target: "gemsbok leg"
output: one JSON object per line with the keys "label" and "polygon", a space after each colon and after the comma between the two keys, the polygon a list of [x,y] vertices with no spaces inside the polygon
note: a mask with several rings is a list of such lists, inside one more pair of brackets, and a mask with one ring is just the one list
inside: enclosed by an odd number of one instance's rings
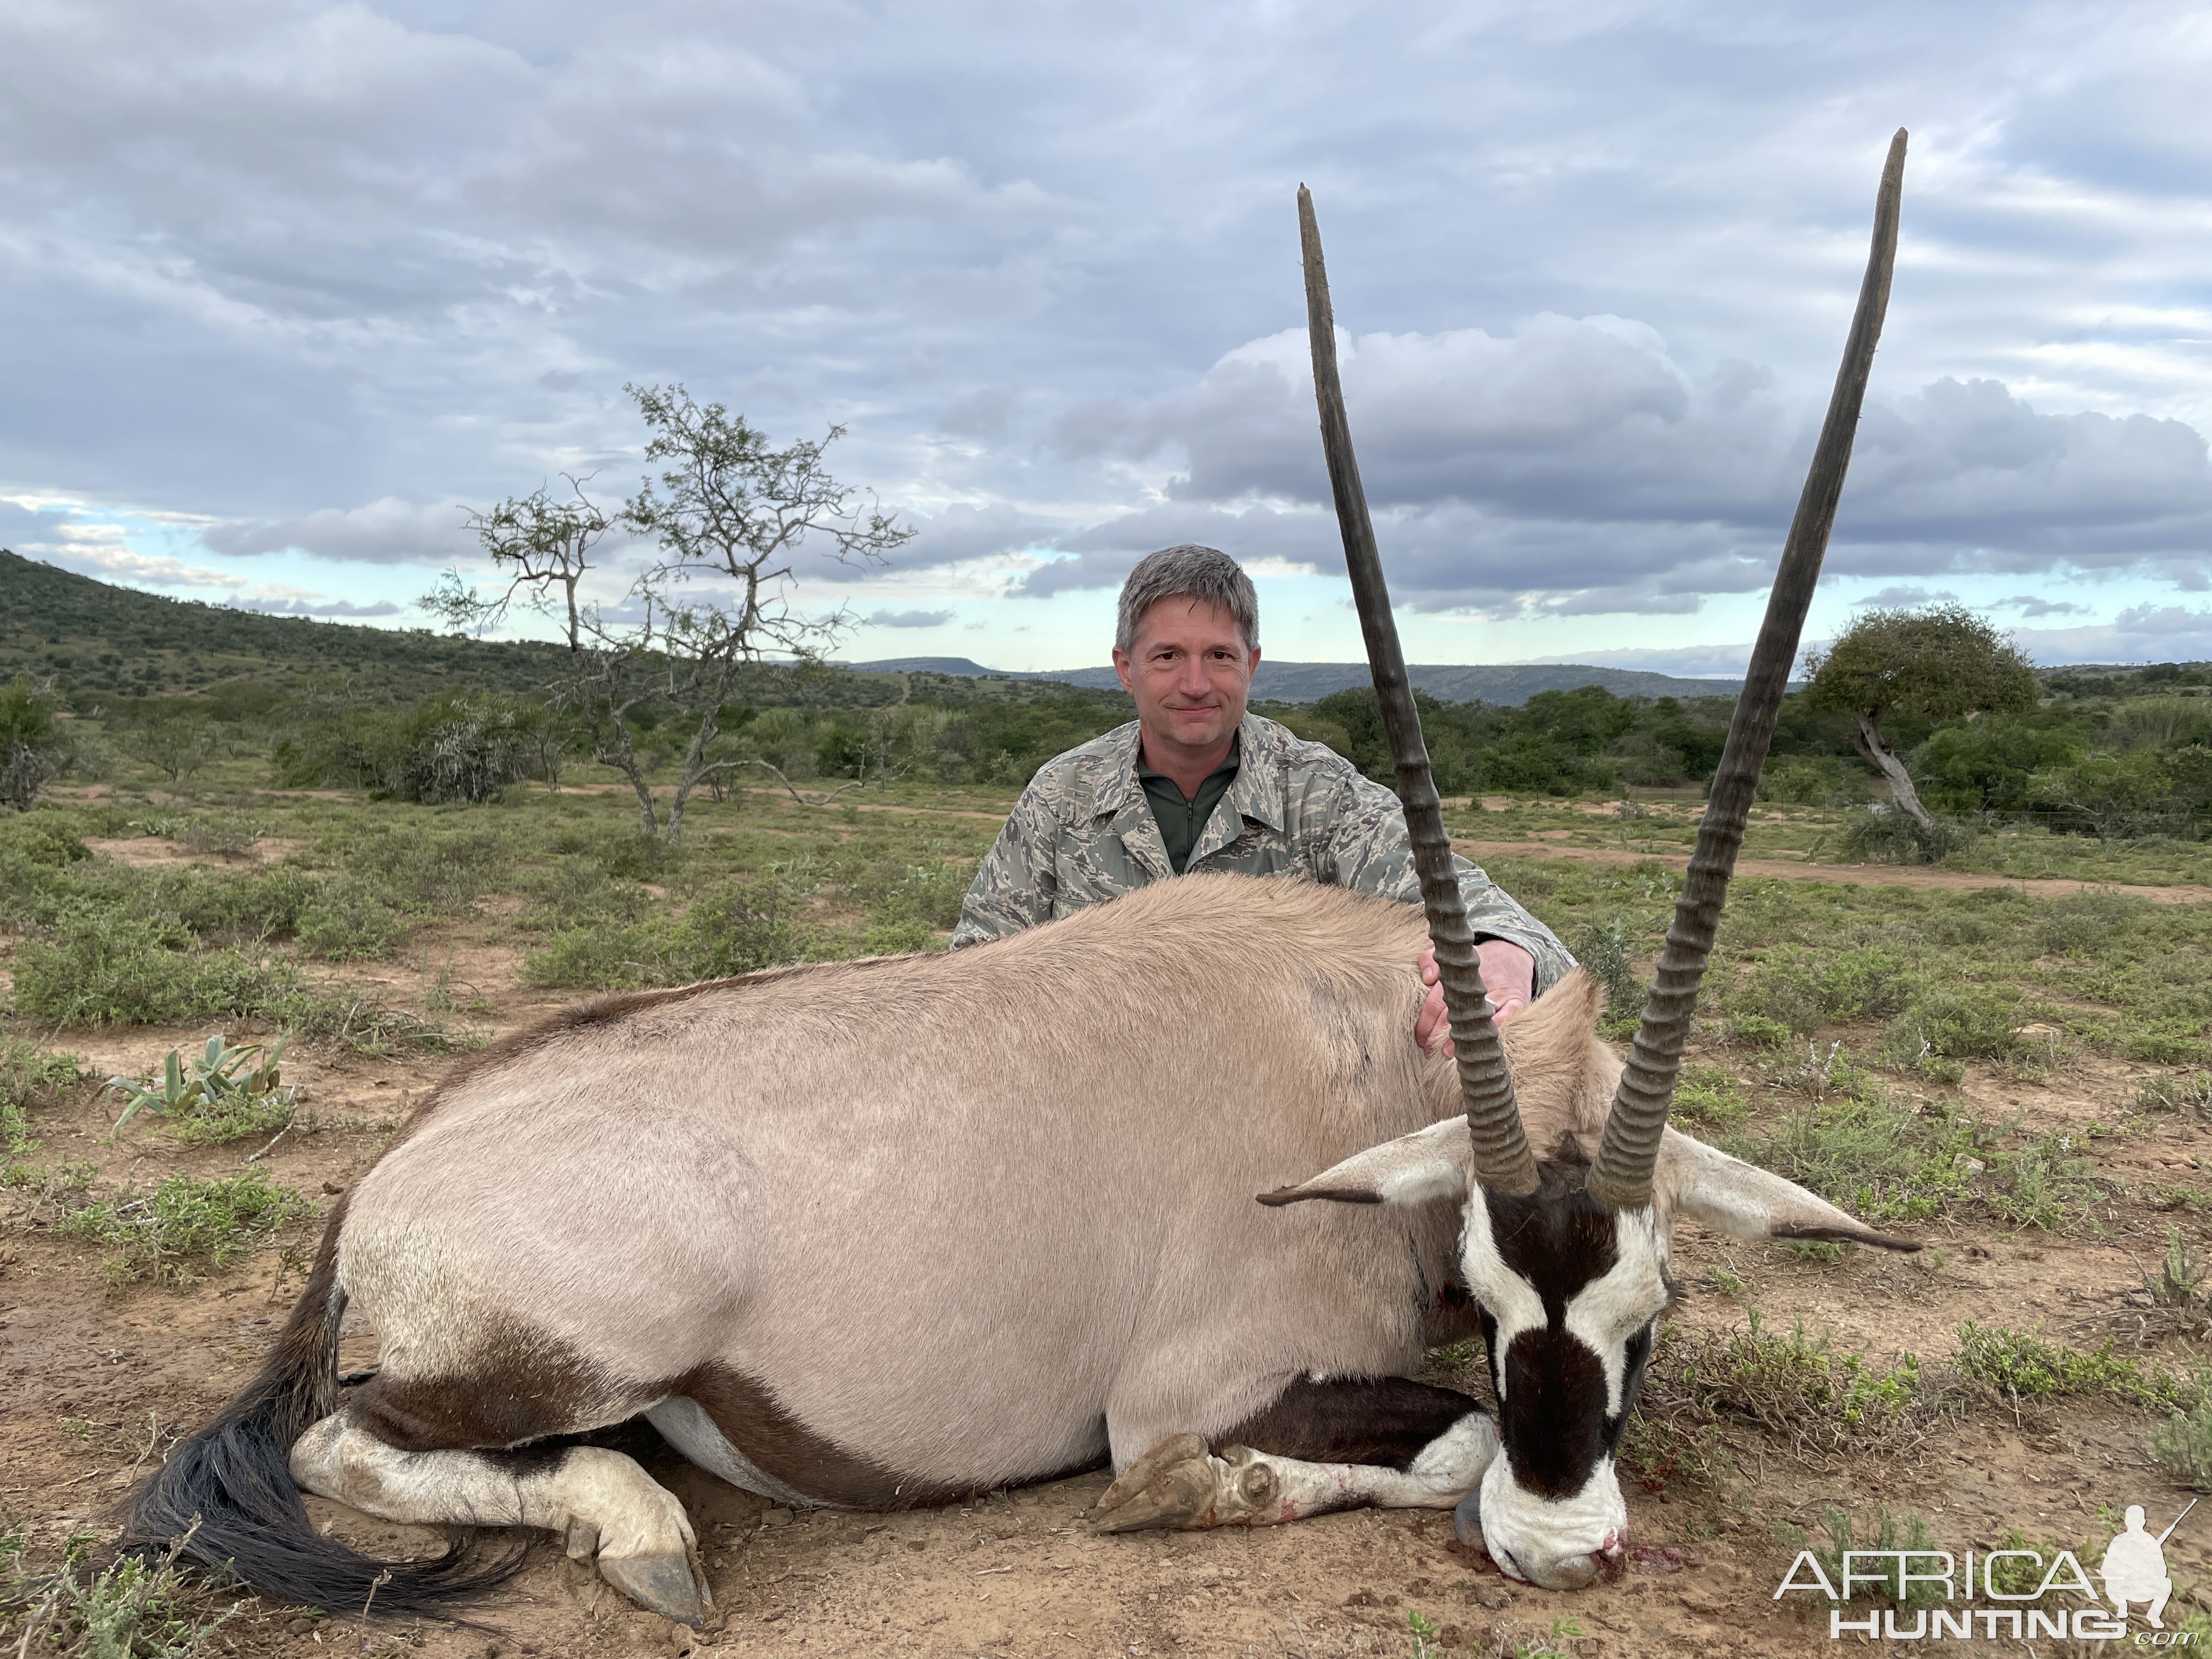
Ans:
{"label": "gemsbok leg", "polygon": [[563,1534],[570,1559],[593,1561],[610,1582],[654,1613],[696,1626],[703,1621],[712,1597],[698,1565],[696,1535],[680,1502],[625,1454],[593,1447],[404,1450],[380,1438],[349,1405],[314,1424],[292,1448],[289,1468],[301,1488],[384,1519],[407,1523],[532,1527]]}
{"label": "gemsbok leg", "polygon": [[1268,1525],[1360,1506],[1450,1508],[1479,1486],[1500,1443],[1494,1419],[1476,1401],[1454,1391],[1395,1377],[1376,1379],[1297,1380],[1273,1402],[1223,1435],[1218,1455],[1198,1435],[1185,1432],[1164,1437],[1125,1470],[1098,1503],[1103,1532]]}

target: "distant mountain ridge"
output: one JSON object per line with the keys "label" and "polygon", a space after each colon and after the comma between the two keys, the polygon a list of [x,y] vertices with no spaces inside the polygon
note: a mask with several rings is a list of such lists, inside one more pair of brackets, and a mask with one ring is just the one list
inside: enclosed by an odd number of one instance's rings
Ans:
{"label": "distant mountain ridge", "polygon": [[[1443,702],[1481,701],[1502,706],[1519,706],[1538,693],[1596,685],[1616,696],[1688,698],[1736,696],[1741,680],[1681,678],[1649,672],[1593,665],[1544,664],[1539,665],[1408,665],[1413,687]],[[1305,703],[1370,682],[1366,664],[1279,662],[1263,657],[1252,689],[1255,700]],[[926,672],[957,677],[1050,680],[1090,689],[1118,690],[1119,681],[1111,666],[1042,672],[994,670],[957,657],[909,657],[839,665],[860,672]]]}

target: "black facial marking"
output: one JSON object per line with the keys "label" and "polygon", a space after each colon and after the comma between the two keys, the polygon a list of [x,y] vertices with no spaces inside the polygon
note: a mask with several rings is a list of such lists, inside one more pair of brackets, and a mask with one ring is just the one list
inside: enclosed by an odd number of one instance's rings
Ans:
{"label": "black facial marking", "polygon": [[1616,1446],[1648,1363],[1651,1334],[1649,1326],[1628,1341],[1621,1411],[1609,1412],[1604,1365],[1585,1344],[1565,1330],[1566,1309],[1575,1295],[1610,1271],[1618,1261],[1613,1218],[1583,1190],[1588,1164],[1577,1153],[1542,1161],[1537,1193],[1516,1199],[1482,1190],[1494,1244],[1504,1265],[1530,1283],[1542,1302],[1547,1323],[1516,1335],[1505,1353],[1498,1352],[1496,1321],[1486,1309],[1481,1322],[1500,1406],[1498,1427],[1516,1484],[1542,1498],[1564,1498],[1581,1490],[1601,1459]]}

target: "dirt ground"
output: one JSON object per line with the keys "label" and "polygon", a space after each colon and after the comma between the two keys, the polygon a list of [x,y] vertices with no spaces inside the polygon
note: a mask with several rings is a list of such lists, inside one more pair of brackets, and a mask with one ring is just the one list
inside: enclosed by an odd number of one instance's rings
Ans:
{"label": "dirt ground", "polygon": [[[1269,1529],[1117,1537],[1096,1534],[1085,1516],[1108,1479],[1100,1472],[942,1510],[892,1516],[783,1511],[691,1469],[641,1429],[628,1441],[690,1507],[719,1605],[712,1629],[697,1636],[640,1611],[544,1540],[513,1589],[484,1609],[485,1629],[394,1627],[255,1606],[219,1633],[215,1646],[252,1655],[381,1651],[396,1638],[430,1656],[731,1653],[747,1655],[1407,1655],[1419,1652],[1410,1614],[1432,1623],[1431,1653],[1747,1656],[1831,1650],[1824,1601],[1772,1595],[1792,1556],[1770,1533],[1778,1521],[1813,1526],[1824,1506],[1920,1511],[1942,1547],[1989,1549],[2011,1527],[2080,1549],[2091,1572],[2112,1527],[2098,1511],[2142,1502],[2160,1528],[2186,1501],[2149,1463],[2141,1413],[2078,1405],[1957,1423],[1885,1456],[1832,1462],[1796,1458],[1778,1441],[1743,1443],[1729,1487],[1629,1486],[1633,1565],[1618,1583],[1561,1595],[1516,1585],[1455,1540],[1444,1512],[1353,1512]],[[106,1290],[96,1250],[56,1233],[37,1194],[0,1194],[0,1520],[23,1520],[48,1547],[76,1529],[112,1537],[128,1487],[176,1434],[202,1422],[249,1376],[295,1294],[309,1230],[185,1290]],[[1738,1328],[1751,1304],[1877,1358],[1951,1352],[1961,1319],[2002,1323],[2094,1344],[2085,1325],[2136,1285],[2172,1221],[2202,1249],[2203,1224],[2115,1200],[2085,1237],[1930,1226],[1917,1258],[1856,1253],[1832,1265],[1678,1228],[1676,1275],[1693,1294],[1672,1316],[1686,1328]],[[434,1085],[449,1059],[374,1060],[310,1048],[290,1057],[307,1112],[258,1166],[326,1203],[370,1166],[410,1102]],[[86,1091],[38,1122],[50,1157],[95,1161],[105,1182],[234,1171],[240,1149],[182,1150],[156,1127],[109,1139],[113,1106]],[[2111,1115],[2139,1068],[2084,1060],[2042,1085],[1970,1073],[1966,1093],[1977,1111],[2053,1127]],[[2212,1158],[2212,1133],[2183,1119],[2162,1119],[2153,1134],[2099,1142],[2100,1170],[2128,1187],[2173,1182]],[[483,949],[450,970],[489,1007],[493,1035],[533,1023],[568,999],[522,988],[508,954]],[[207,1032],[144,1029],[61,1034],[97,1073],[142,1073]],[[316,1500],[317,1519],[366,1549],[430,1552],[436,1535],[380,1525]],[[2200,1510],[2166,1546],[2184,1609],[2212,1560],[2212,1511]],[[365,972],[400,999],[421,992],[405,966]],[[374,1337],[349,1330],[345,1362],[373,1361]],[[1736,1297],[1711,1288],[1718,1265],[1747,1287]]]}

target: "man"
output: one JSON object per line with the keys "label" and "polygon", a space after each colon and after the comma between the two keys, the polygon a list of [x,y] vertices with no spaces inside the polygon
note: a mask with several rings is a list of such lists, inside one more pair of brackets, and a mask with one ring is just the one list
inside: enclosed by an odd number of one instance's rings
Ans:
{"label": "man", "polygon": [[[956,949],[1008,934],[1156,881],[1197,870],[1299,876],[1417,904],[1421,901],[1399,799],[1332,751],[1246,710],[1250,683],[1260,659],[1255,588],[1238,565],[1218,550],[1184,544],[1147,556],[1130,574],[1121,594],[1113,663],[1137,706],[1139,720],[1048,762],[1024,791],[971,885],[952,944]],[[1503,1023],[1575,965],[1554,935],[1466,860],[1455,860],[1491,999]],[[1429,992],[1416,1022],[1423,1047],[1447,1050],[1449,1037],[1431,951],[1419,963]]]}

